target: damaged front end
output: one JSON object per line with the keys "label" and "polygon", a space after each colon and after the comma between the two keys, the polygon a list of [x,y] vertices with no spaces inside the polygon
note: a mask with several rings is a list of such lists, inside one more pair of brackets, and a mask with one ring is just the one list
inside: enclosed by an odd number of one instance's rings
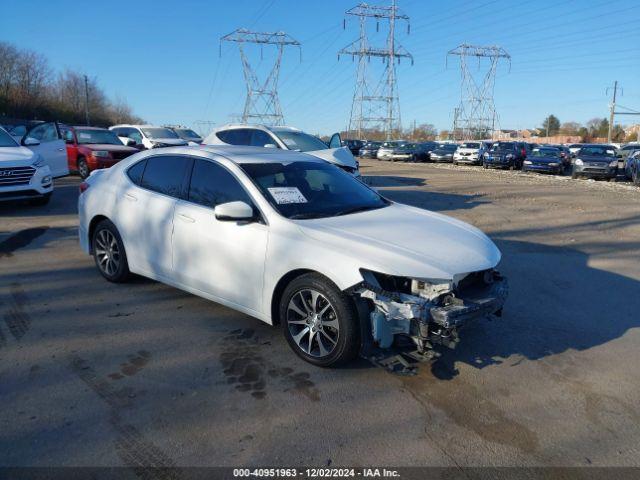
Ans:
{"label": "damaged front end", "polygon": [[364,281],[350,289],[355,298],[360,299],[360,309],[367,321],[363,322],[363,336],[362,355],[375,363],[398,373],[414,373],[416,362],[430,361],[439,355],[433,346],[440,345],[454,349],[459,340],[458,330],[472,320],[493,315],[500,316],[508,294],[507,280],[495,268],[481,271],[455,276],[453,280],[423,280],[392,276],[366,270],[361,270]]}

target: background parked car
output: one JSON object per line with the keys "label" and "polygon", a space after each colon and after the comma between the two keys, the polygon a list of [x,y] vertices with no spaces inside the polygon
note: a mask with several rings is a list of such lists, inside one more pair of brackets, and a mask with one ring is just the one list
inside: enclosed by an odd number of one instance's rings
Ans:
{"label": "background parked car", "polygon": [[382,144],[382,142],[375,142],[371,141],[365,143],[361,148],[358,155],[363,158],[377,158],[377,154],[378,150]]}
{"label": "background parked car", "polygon": [[359,155],[359,152],[366,142],[361,140],[353,139],[346,139],[342,141],[343,146],[345,146],[351,151],[352,155],[357,156]]}
{"label": "background parked car", "polygon": [[65,138],[68,161],[68,167],[70,171],[76,171],[83,179],[88,177],[93,170],[110,167],[119,161],[139,151],[133,147],[123,145],[114,132],[104,128],[80,126],[74,127],[61,126]]}
{"label": "background parked car", "polygon": [[434,162],[447,162],[452,163],[454,154],[459,146],[453,143],[440,143],[434,150],[430,152],[430,160]]}
{"label": "background parked car", "polygon": [[468,142],[465,142],[459,145],[453,157],[453,164],[463,164],[482,165],[482,156],[490,149],[491,143],[478,141],[472,141]]}
{"label": "background parked car", "polygon": [[188,145],[192,146],[199,145],[203,143],[203,138],[199,135],[193,130],[186,127],[178,126],[166,126],[165,128],[172,130],[178,137],[188,142]]}
{"label": "background parked car", "polygon": [[563,145],[552,144],[548,145],[544,145],[545,147],[549,147],[558,149],[564,166],[567,167],[571,165],[571,153],[568,147],[567,147]]}
{"label": "background parked car", "polygon": [[[49,202],[53,189],[53,180],[50,168],[46,163],[41,155],[24,146],[20,146],[12,136],[4,129],[0,127],[0,201],[21,200],[27,200],[34,205],[43,205]],[[36,146],[37,139],[28,142],[31,147]]]}
{"label": "background parked car", "polygon": [[332,163],[338,167],[357,177],[360,177],[359,165],[347,147],[342,146],[341,136],[337,133],[333,134],[328,144],[317,137],[306,133],[296,128],[284,126],[273,126],[242,124],[231,124],[218,128],[207,136],[203,143],[209,145],[238,145],[285,149],[303,152]]}
{"label": "background parked car", "polygon": [[407,142],[403,140],[397,140],[395,141],[386,141],[382,143],[378,150],[377,155],[377,160],[390,160],[392,157],[392,153],[395,148]]}
{"label": "background parked car", "polygon": [[554,173],[559,175],[564,172],[564,165],[558,148],[548,147],[543,146],[543,147],[534,148],[523,162],[522,169],[524,171],[532,171]]}
{"label": "background parked car", "polygon": [[640,150],[636,150],[635,152],[628,156],[625,160],[624,166],[625,176],[629,179],[633,181],[635,185],[640,186]]}
{"label": "background parked car", "polygon": [[44,163],[50,167],[51,173],[54,178],[65,176],[69,174],[66,146],[58,122],[44,122],[35,124],[26,130],[24,135],[20,141],[20,145],[28,148],[41,157]]}
{"label": "background parked car", "polygon": [[595,144],[591,145],[583,145],[578,152],[573,165],[572,178],[586,177],[589,178],[603,178],[611,181],[615,181],[618,173],[618,160],[615,147],[611,145]]}
{"label": "background parked car", "polygon": [[124,145],[136,147],[140,149],[145,149],[158,148],[172,146],[184,146],[189,143],[182,139],[173,131],[167,128],[150,125],[116,125],[108,128],[116,133]]}
{"label": "background parked car", "polygon": [[417,143],[417,151],[416,155],[418,161],[425,162],[429,161],[431,153],[439,146],[436,142],[423,142],[421,143]]}
{"label": "background parked car", "polygon": [[526,146],[520,142],[505,142],[501,141],[493,144],[490,150],[483,157],[483,168],[508,168],[512,170],[522,168],[523,163],[526,158]]}

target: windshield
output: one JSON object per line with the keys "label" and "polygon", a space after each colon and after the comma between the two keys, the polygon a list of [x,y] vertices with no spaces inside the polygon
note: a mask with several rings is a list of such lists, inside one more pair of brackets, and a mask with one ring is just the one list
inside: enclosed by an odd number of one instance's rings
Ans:
{"label": "windshield", "polygon": [[292,150],[304,152],[328,149],[328,146],[323,141],[316,137],[299,131],[274,130],[274,132],[290,151]]}
{"label": "windshield", "polygon": [[494,144],[490,151],[492,152],[501,151],[509,151],[513,150],[515,144],[511,143],[497,143],[495,144]]}
{"label": "windshield", "polygon": [[479,149],[480,148],[480,144],[478,143],[464,143],[460,145],[460,148]]}
{"label": "windshield", "polygon": [[389,148],[390,148],[396,147],[402,144],[404,142],[394,141],[388,141],[390,142],[386,142],[382,143],[382,147]]}
{"label": "windshield", "polygon": [[457,145],[453,144],[442,144],[437,147],[437,150],[448,151],[446,152],[454,151],[458,148]]}
{"label": "windshield", "polygon": [[2,129],[0,129],[0,147],[14,147],[18,146],[18,145],[14,139],[6,132]]}
{"label": "windshield", "polygon": [[143,128],[141,129],[145,136],[151,139],[172,138],[179,138],[177,134],[171,130],[166,128]]}
{"label": "windshield", "polygon": [[610,146],[591,146],[587,147],[583,147],[579,152],[579,155],[590,156],[615,156],[615,150]]}
{"label": "windshield", "polygon": [[532,157],[559,157],[560,153],[561,152],[557,149],[551,148],[548,148],[544,149],[534,149],[531,154]]}
{"label": "windshield", "polygon": [[261,191],[264,196],[279,213],[290,219],[302,219],[330,217],[385,207],[390,203],[374,191],[347,173],[330,164],[322,162],[303,162],[298,161],[278,163],[248,163],[240,165]]}
{"label": "windshield", "polygon": [[81,129],[77,129],[75,130],[77,138],[79,144],[103,144],[122,145],[122,142],[117,137],[114,132],[107,130]]}
{"label": "windshield", "polygon": [[370,142],[365,144],[365,148],[372,147],[376,148],[379,147],[380,147],[381,143],[379,142]]}
{"label": "windshield", "polygon": [[199,139],[201,138],[197,133],[190,129],[175,129],[176,133],[181,137],[187,139]]}

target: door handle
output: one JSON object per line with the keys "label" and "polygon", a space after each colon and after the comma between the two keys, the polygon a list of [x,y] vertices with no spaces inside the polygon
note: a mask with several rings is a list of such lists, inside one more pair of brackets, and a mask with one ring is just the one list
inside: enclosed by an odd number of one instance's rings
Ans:
{"label": "door handle", "polygon": [[191,217],[184,214],[179,213],[178,216],[180,219],[188,223],[195,223],[195,219]]}
{"label": "door handle", "polygon": [[58,148],[58,151],[62,151],[65,149],[62,148]]}
{"label": "door handle", "polygon": [[136,200],[137,202],[137,197],[129,193],[126,193],[125,196],[128,199],[135,202]]}

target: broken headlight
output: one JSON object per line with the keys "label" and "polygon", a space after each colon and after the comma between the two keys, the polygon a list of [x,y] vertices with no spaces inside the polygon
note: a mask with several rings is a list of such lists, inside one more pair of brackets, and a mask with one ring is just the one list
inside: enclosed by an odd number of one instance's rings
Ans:
{"label": "broken headlight", "polygon": [[441,295],[450,292],[454,286],[452,280],[432,279],[415,279],[407,277],[390,275],[363,269],[360,270],[366,284],[373,290],[379,293],[385,292],[389,294],[403,294],[417,296],[433,301]]}

